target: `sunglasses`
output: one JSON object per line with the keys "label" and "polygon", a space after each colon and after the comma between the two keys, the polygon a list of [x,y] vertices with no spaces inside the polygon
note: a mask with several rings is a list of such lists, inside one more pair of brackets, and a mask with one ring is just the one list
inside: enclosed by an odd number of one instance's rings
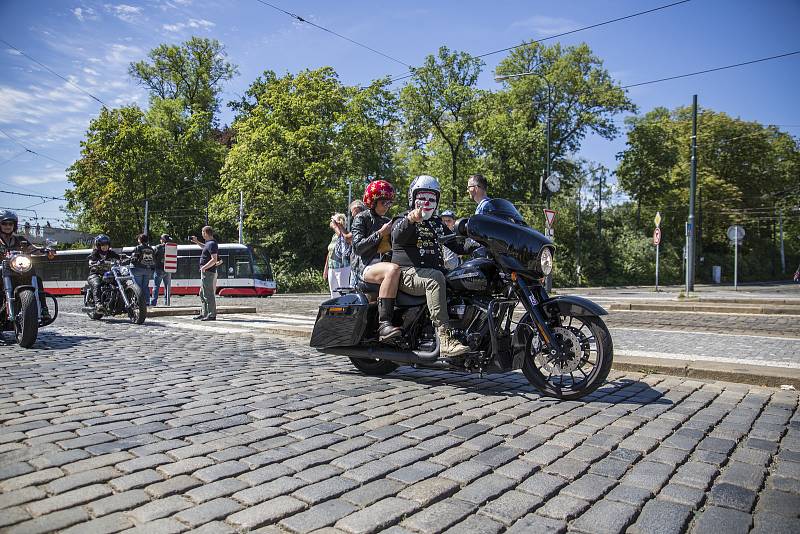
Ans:
{"label": "sunglasses", "polygon": [[14,226],[14,223],[9,221],[2,221],[4,222],[0,222],[0,226]]}

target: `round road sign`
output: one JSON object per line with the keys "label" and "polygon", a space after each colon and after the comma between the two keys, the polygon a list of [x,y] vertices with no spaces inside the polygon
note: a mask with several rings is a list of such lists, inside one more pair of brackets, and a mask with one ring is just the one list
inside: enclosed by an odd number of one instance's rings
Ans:
{"label": "round road sign", "polygon": [[726,233],[728,238],[732,242],[737,241],[741,241],[745,236],[745,231],[743,227],[738,225],[729,226]]}
{"label": "round road sign", "polygon": [[657,228],[654,229],[653,238],[653,244],[655,245],[659,245],[661,240],[661,229],[657,227]]}

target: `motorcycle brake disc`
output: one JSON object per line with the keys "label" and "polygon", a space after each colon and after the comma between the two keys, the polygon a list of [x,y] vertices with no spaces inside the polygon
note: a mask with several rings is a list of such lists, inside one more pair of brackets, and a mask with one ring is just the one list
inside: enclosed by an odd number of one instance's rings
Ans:
{"label": "motorcycle brake disc", "polygon": [[565,352],[565,357],[552,359],[546,354],[540,351],[535,358],[535,362],[540,369],[550,374],[568,374],[578,369],[582,363],[583,357],[583,352],[579,335],[572,329],[563,326],[553,327],[552,331],[559,340]]}

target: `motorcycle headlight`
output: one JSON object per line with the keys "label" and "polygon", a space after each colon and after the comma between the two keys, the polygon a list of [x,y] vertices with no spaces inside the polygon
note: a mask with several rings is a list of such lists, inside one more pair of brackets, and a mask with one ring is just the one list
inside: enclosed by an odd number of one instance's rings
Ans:
{"label": "motorcycle headlight", "polygon": [[549,248],[544,248],[541,252],[540,257],[540,261],[541,269],[542,273],[546,276],[552,272],[553,266],[553,259],[552,254]]}
{"label": "motorcycle headlight", "polygon": [[10,263],[11,268],[15,271],[21,273],[25,273],[31,270],[32,266],[32,262],[30,258],[26,256],[18,255],[13,258]]}
{"label": "motorcycle headlight", "polygon": [[122,267],[121,266],[120,271],[123,276],[126,276],[130,274],[130,271],[128,267]]}
{"label": "motorcycle headlight", "polygon": [[103,279],[105,282],[109,282],[113,280],[115,278],[114,277],[113,273],[109,272],[107,272],[103,274]]}

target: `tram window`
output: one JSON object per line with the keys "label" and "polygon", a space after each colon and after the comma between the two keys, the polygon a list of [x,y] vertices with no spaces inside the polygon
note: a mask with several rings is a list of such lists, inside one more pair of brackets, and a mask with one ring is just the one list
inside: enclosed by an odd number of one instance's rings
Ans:
{"label": "tram window", "polygon": [[235,278],[252,278],[253,275],[250,258],[247,256],[238,255],[240,256],[234,256],[233,258],[235,262]]}

